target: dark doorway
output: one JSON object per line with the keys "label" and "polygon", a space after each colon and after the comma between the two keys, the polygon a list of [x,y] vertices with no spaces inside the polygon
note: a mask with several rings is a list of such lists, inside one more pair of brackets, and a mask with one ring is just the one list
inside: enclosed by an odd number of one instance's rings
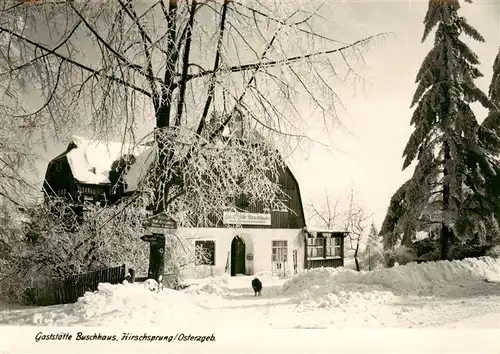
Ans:
{"label": "dark doorway", "polygon": [[243,240],[238,236],[233,238],[231,245],[231,276],[234,276],[238,274],[245,274],[245,244]]}

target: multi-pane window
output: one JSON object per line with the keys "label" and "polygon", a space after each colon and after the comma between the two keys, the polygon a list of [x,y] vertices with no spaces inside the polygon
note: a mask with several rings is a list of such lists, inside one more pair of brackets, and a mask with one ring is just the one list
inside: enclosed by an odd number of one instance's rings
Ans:
{"label": "multi-pane window", "polygon": [[341,255],[341,239],[337,237],[329,237],[325,239],[326,243],[326,257],[340,257]]}
{"label": "multi-pane window", "polygon": [[307,249],[308,257],[312,258],[317,257],[324,257],[324,238],[320,237],[316,237],[318,238],[307,238]]}
{"label": "multi-pane window", "polygon": [[79,189],[82,194],[86,194],[91,195],[95,194],[95,190],[92,188],[84,186],[81,186],[80,189]]}
{"label": "multi-pane window", "polygon": [[317,237],[307,237],[307,258],[314,258],[341,257],[341,237],[332,237],[330,233],[321,234],[323,233],[318,233]]}
{"label": "multi-pane window", "polygon": [[275,262],[287,262],[288,241],[286,240],[273,240],[272,243],[272,261]]}
{"label": "multi-pane window", "polygon": [[215,241],[195,241],[195,265],[215,265]]}

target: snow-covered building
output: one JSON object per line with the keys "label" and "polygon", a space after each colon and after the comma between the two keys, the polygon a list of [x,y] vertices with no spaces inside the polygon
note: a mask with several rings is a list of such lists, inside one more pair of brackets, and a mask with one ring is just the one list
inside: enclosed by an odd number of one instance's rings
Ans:
{"label": "snow-covered building", "polygon": [[[194,265],[187,270],[193,276],[207,276],[228,273],[232,275],[243,274],[249,275],[265,271],[281,274],[324,266],[343,266],[344,233],[337,233],[327,230],[307,231],[299,185],[290,168],[286,167],[280,174],[278,183],[289,198],[284,201],[287,208],[282,210],[265,210],[263,205],[251,205],[243,203],[237,207],[242,211],[224,213],[223,219],[216,227],[198,228],[179,228],[176,233],[194,247],[204,248],[211,255],[205,263]],[[148,159],[151,146],[143,145],[134,147],[115,142],[105,144],[79,137],[74,137],[65,152],[49,162],[44,183],[45,194],[69,197],[76,201],[86,201],[102,202],[113,198],[113,186],[109,178],[111,165],[125,155],[132,155],[136,157],[136,162],[127,173],[137,174],[136,168]],[[129,189],[127,175],[124,179]]]}
{"label": "snow-covered building", "polygon": [[64,152],[53,159],[48,163],[43,186],[45,196],[58,196],[68,198],[75,201],[84,201],[102,202],[111,197],[113,193],[112,189],[113,185],[109,179],[109,174],[112,164],[123,156],[128,155],[138,156],[149,147],[145,145],[124,144],[116,142],[109,142],[105,143],[77,136],[73,136],[65,152]]}

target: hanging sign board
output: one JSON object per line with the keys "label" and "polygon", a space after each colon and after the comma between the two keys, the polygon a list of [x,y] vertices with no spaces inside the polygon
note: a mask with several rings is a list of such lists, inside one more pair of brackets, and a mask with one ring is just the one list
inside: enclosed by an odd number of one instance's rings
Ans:
{"label": "hanging sign board", "polygon": [[154,215],[146,220],[143,224],[143,227],[148,228],[162,229],[173,230],[177,229],[177,223],[175,220],[163,213],[155,215]]}
{"label": "hanging sign board", "polygon": [[153,243],[157,242],[162,239],[164,239],[164,237],[163,235],[153,234],[147,234],[149,235],[144,235],[140,237],[144,242]]}
{"label": "hanging sign board", "polygon": [[223,212],[223,223],[227,225],[229,224],[246,225],[264,225],[271,226],[271,214],[267,213],[257,213],[235,212]]}

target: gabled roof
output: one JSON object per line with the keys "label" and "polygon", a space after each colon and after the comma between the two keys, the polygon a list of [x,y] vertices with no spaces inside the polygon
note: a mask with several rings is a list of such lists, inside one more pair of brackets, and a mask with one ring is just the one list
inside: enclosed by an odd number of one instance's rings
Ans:
{"label": "gabled roof", "polygon": [[[109,184],[109,173],[112,163],[123,155],[130,154],[137,156],[149,147],[145,145],[136,145],[131,143],[111,142],[103,142],[82,137],[77,136],[73,136],[71,141],[65,154],[74,178],[81,183],[96,184]],[[58,158],[63,156],[59,154]]]}
{"label": "gabled roof", "polygon": [[[130,143],[112,142],[104,142],[73,135],[66,151],[55,158],[51,162],[66,156],[69,165],[73,176],[78,182],[86,184],[109,184],[109,173],[112,163],[122,156],[127,154],[131,154],[135,156],[136,160],[130,167],[123,177],[126,187],[125,192],[131,192],[137,189],[139,183],[145,176],[155,157],[157,152],[155,143],[147,143],[136,145]],[[286,166],[297,184],[298,183],[287,161]],[[299,185],[299,196],[301,208],[302,204]]]}
{"label": "gabled roof", "polygon": [[[130,167],[128,171],[124,174],[123,178],[126,184],[125,192],[132,192],[136,190],[140,182],[146,175],[157,153],[156,145],[152,144],[148,144],[145,148],[141,150],[140,154],[136,155],[136,160]],[[300,186],[290,166],[290,159],[282,159],[285,165],[285,169],[290,173],[293,180],[298,185],[298,189],[301,211],[305,218],[300,190]],[[179,144],[179,149],[175,152],[180,155],[181,155],[191,148],[187,140],[183,144]],[[223,136],[222,141],[218,141],[217,143],[223,144],[229,134],[228,130]],[[259,132],[253,132],[254,136],[263,137]],[[277,149],[276,151],[282,156],[280,152]],[[237,138],[235,141],[239,141]]]}

